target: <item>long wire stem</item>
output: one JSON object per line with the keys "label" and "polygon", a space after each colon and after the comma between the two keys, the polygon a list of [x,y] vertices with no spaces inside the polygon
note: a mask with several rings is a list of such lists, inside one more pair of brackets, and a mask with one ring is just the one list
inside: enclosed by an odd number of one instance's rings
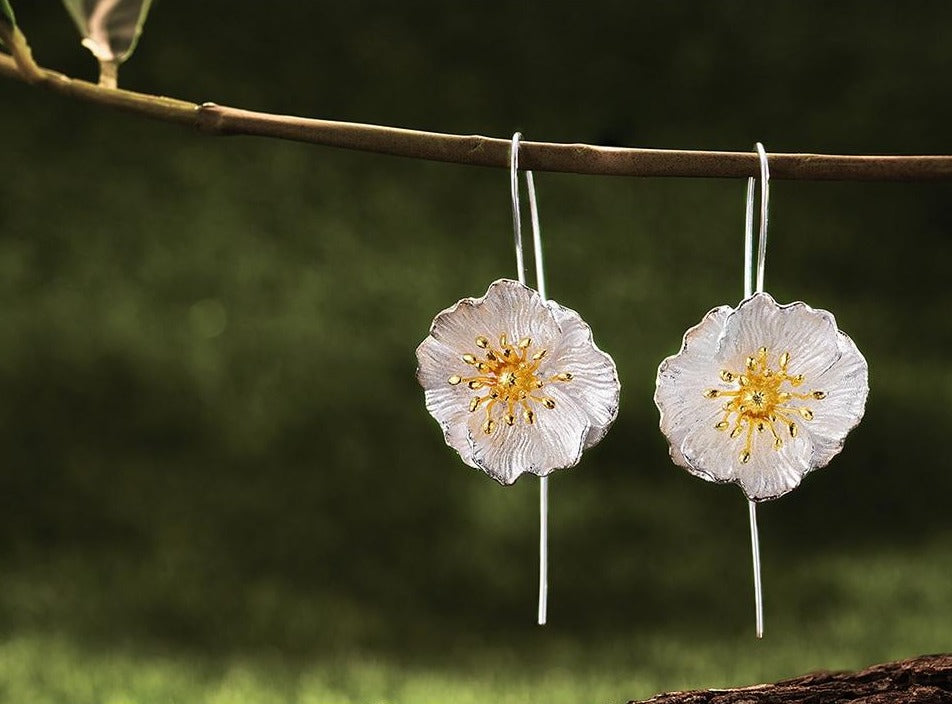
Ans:
{"label": "long wire stem", "polygon": [[753,570],[755,605],[755,625],[757,638],[763,638],[764,631],[763,618],[763,604],[760,561],[759,536],[756,508],[757,503],[749,499],[748,503]]}
{"label": "long wire stem", "polygon": [[[540,479],[539,512],[539,583],[537,623],[544,626],[547,620],[548,574],[548,478],[543,475]],[[513,221],[517,269],[520,283],[526,284],[526,276],[523,249],[518,174],[518,161],[521,133],[517,132],[512,137],[510,156],[510,182],[512,199]],[[531,171],[525,171],[529,200],[530,216],[533,238],[533,255],[535,267],[536,287],[542,299],[546,300],[546,288],[542,250],[540,222],[533,175]]]}
{"label": "long wire stem", "polygon": [[[744,257],[744,298],[750,297],[755,289],[757,293],[764,292],[765,263],[767,236],[769,191],[769,180],[770,176],[767,156],[763,145],[758,141],[756,149],[760,165],[760,219],[757,248],[756,275],[753,264],[753,215],[756,178],[749,178],[747,183],[745,218]],[[763,604],[759,534],[757,521],[756,502],[748,500],[755,608],[756,638],[763,638]]]}
{"label": "long wire stem", "polygon": [[[538,610],[538,625],[545,625],[547,620],[548,570],[548,523],[549,483],[547,475],[540,478],[540,523],[539,546],[540,558],[539,581]],[[526,178],[529,196],[530,215],[533,235],[533,248],[537,289],[543,301],[547,299],[541,238],[541,230],[533,175],[531,171],[526,171]]]}

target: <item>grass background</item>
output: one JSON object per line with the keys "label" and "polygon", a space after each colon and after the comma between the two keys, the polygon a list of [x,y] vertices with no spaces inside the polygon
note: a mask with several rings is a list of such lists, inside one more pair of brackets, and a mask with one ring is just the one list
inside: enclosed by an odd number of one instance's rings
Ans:
{"label": "grass background", "polygon": [[[708,485],[671,466],[651,399],[656,366],[710,307],[740,299],[744,183],[698,179],[636,179],[536,174],[551,296],[582,313],[618,364],[624,391],[617,426],[578,468],[552,478],[550,626],[535,627],[537,483],[527,478],[507,490],[461,464],[423,408],[413,353],[436,311],[513,273],[508,175],[498,170],[429,163],[249,138],[216,138],[76,103],[10,81],[0,84],[0,584],[0,700],[14,702],[618,702],[672,689],[738,685],[952,649],[952,487],[948,443],[952,414],[948,269],[952,257],[950,185],[773,182],[767,288],[781,301],[801,299],[832,311],[870,361],[871,392],[866,416],[839,457],[790,496],[761,507],[767,638],[754,641],[745,505],[737,488]],[[653,147],[767,150],[842,153],[950,153],[951,6],[935,1],[900,7],[864,3],[590,3],[443,5],[430,2],[321,4],[161,1],[119,83],[131,89],[272,111],[461,133]],[[96,70],[58,3],[18,2],[18,18],[41,64],[92,79]]]}

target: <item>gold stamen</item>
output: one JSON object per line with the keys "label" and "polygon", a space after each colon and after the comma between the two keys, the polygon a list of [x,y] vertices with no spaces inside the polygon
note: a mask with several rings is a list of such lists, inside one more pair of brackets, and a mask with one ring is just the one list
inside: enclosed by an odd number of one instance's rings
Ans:
{"label": "gold stamen", "polygon": [[788,388],[797,387],[804,383],[804,374],[791,375],[787,372],[791,357],[790,351],[785,351],[776,358],[780,366],[769,366],[769,348],[761,345],[753,355],[745,358],[741,374],[730,369],[723,369],[718,372],[719,381],[738,384],[733,390],[711,389],[703,392],[703,397],[711,399],[723,397],[728,399],[720,406],[724,413],[722,419],[713,425],[716,430],[725,431],[730,427],[729,437],[734,440],[744,434],[746,438],[740,458],[742,462],[748,462],[754,450],[753,434],[769,430],[773,439],[772,444],[775,450],[781,449],[788,434],[790,438],[798,437],[798,426],[792,419],[814,420],[814,412],[809,407],[793,407],[788,404],[795,399],[818,401],[827,398],[827,393],[821,390],[812,390],[808,393],[798,393]]}
{"label": "gold stamen", "polygon": [[[490,435],[497,431],[502,423],[512,427],[520,414],[529,425],[535,424],[534,404],[537,403],[548,409],[556,409],[557,401],[549,396],[534,395],[549,382],[568,381],[574,377],[570,372],[563,372],[546,377],[539,373],[540,361],[547,355],[547,350],[540,349],[530,357],[529,352],[533,345],[533,338],[526,336],[511,344],[508,333],[500,333],[498,348],[487,335],[474,336],[476,346],[484,357],[466,353],[460,355],[463,362],[476,368],[477,372],[470,376],[455,374],[447,377],[448,384],[455,386],[463,383],[471,390],[487,389],[484,396],[473,396],[467,405],[472,413],[482,407],[486,416],[481,427],[485,434]],[[522,407],[516,410],[517,404]]]}
{"label": "gold stamen", "polygon": [[748,463],[751,457],[751,452],[748,450],[744,450],[740,455],[740,461],[744,464]]}

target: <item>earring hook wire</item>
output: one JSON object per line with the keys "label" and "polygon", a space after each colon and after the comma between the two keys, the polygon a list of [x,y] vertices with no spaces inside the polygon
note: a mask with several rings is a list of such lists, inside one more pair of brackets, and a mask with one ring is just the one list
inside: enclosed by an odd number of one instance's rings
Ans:
{"label": "earring hook wire", "polygon": [[[548,477],[544,476],[540,479],[539,512],[539,584],[537,625],[546,625],[547,619],[548,573]],[[513,219],[514,240],[518,280],[526,286],[526,273],[523,249],[518,171],[518,155],[521,133],[515,132],[512,138],[510,157],[510,179]],[[526,169],[525,174],[529,200],[530,217],[533,239],[533,253],[535,269],[536,287],[542,299],[546,301],[546,289],[539,215],[533,173]]]}
{"label": "earring hook wire", "polygon": [[756,289],[754,285],[753,260],[753,224],[754,198],[757,181],[756,177],[749,177],[747,185],[745,221],[744,270],[744,297],[748,298],[755,292],[763,292],[764,288],[765,263],[767,239],[769,192],[769,167],[767,154],[762,143],[757,142],[755,148],[759,157],[761,187],[760,192],[760,217],[757,246]]}
{"label": "earring hook wire", "polygon": [[[757,248],[756,277],[756,292],[761,293],[764,289],[765,263],[767,238],[769,192],[769,167],[767,154],[762,143],[757,142],[755,146],[760,161],[760,217]],[[756,508],[756,502],[748,499],[755,605],[755,626],[757,639],[763,638],[763,602],[759,537]],[[757,179],[750,176],[747,186],[745,220],[744,257],[744,298],[749,298],[754,293],[753,250],[753,226],[754,196]]]}

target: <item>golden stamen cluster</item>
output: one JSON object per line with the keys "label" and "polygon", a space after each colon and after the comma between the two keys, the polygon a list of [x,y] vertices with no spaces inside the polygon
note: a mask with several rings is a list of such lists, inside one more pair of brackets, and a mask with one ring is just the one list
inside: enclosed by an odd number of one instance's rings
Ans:
{"label": "golden stamen cluster", "polygon": [[548,383],[572,381],[573,375],[569,372],[561,372],[546,379],[540,378],[538,370],[547,352],[544,348],[532,353],[532,338],[522,338],[513,346],[505,333],[499,336],[499,348],[494,347],[486,336],[481,335],[475,338],[475,345],[485,353],[485,359],[480,359],[474,354],[462,354],[462,361],[474,367],[479,374],[469,377],[453,375],[448,378],[449,385],[465,384],[472,390],[485,389],[489,392],[485,396],[474,395],[469,404],[469,412],[475,412],[483,406],[486,418],[481,430],[490,436],[498,426],[492,412],[497,408],[505,409],[501,417],[502,422],[510,426],[514,425],[518,412],[526,424],[533,425],[536,417],[531,403],[538,403],[547,409],[554,409],[556,405],[555,399],[540,394],[540,390]]}
{"label": "golden stamen cluster", "polygon": [[[734,390],[711,389],[704,392],[705,399],[728,398],[723,406],[724,416],[714,427],[721,432],[730,429],[729,436],[732,440],[745,434],[744,447],[740,454],[741,463],[747,463],[751,457],[754,433],[769,430],[774,437],[773,446],[776,451],[783,447],[784,437],[797,438],[798,428],[794,418],[811,421],[815,416],[810,408],[803,406],[794,407],[794,400],[821,400],[827,397],[825,391],[815,390],[805,394],[783,389],[784,383],[793,388],[800,387],[805,382],[802,374],[791,375],[788,371],[790,352],[784,352],[778,359],[779,369],[772,369],[768,363],[768,349],[762,346],[754,357],[747,357],[744,372],[738,373],[728,370],[721,370],[720,377],[723,382],[737,382],[738,388]],[[784,429],[780,433],[777,429],[778,424]]]}

